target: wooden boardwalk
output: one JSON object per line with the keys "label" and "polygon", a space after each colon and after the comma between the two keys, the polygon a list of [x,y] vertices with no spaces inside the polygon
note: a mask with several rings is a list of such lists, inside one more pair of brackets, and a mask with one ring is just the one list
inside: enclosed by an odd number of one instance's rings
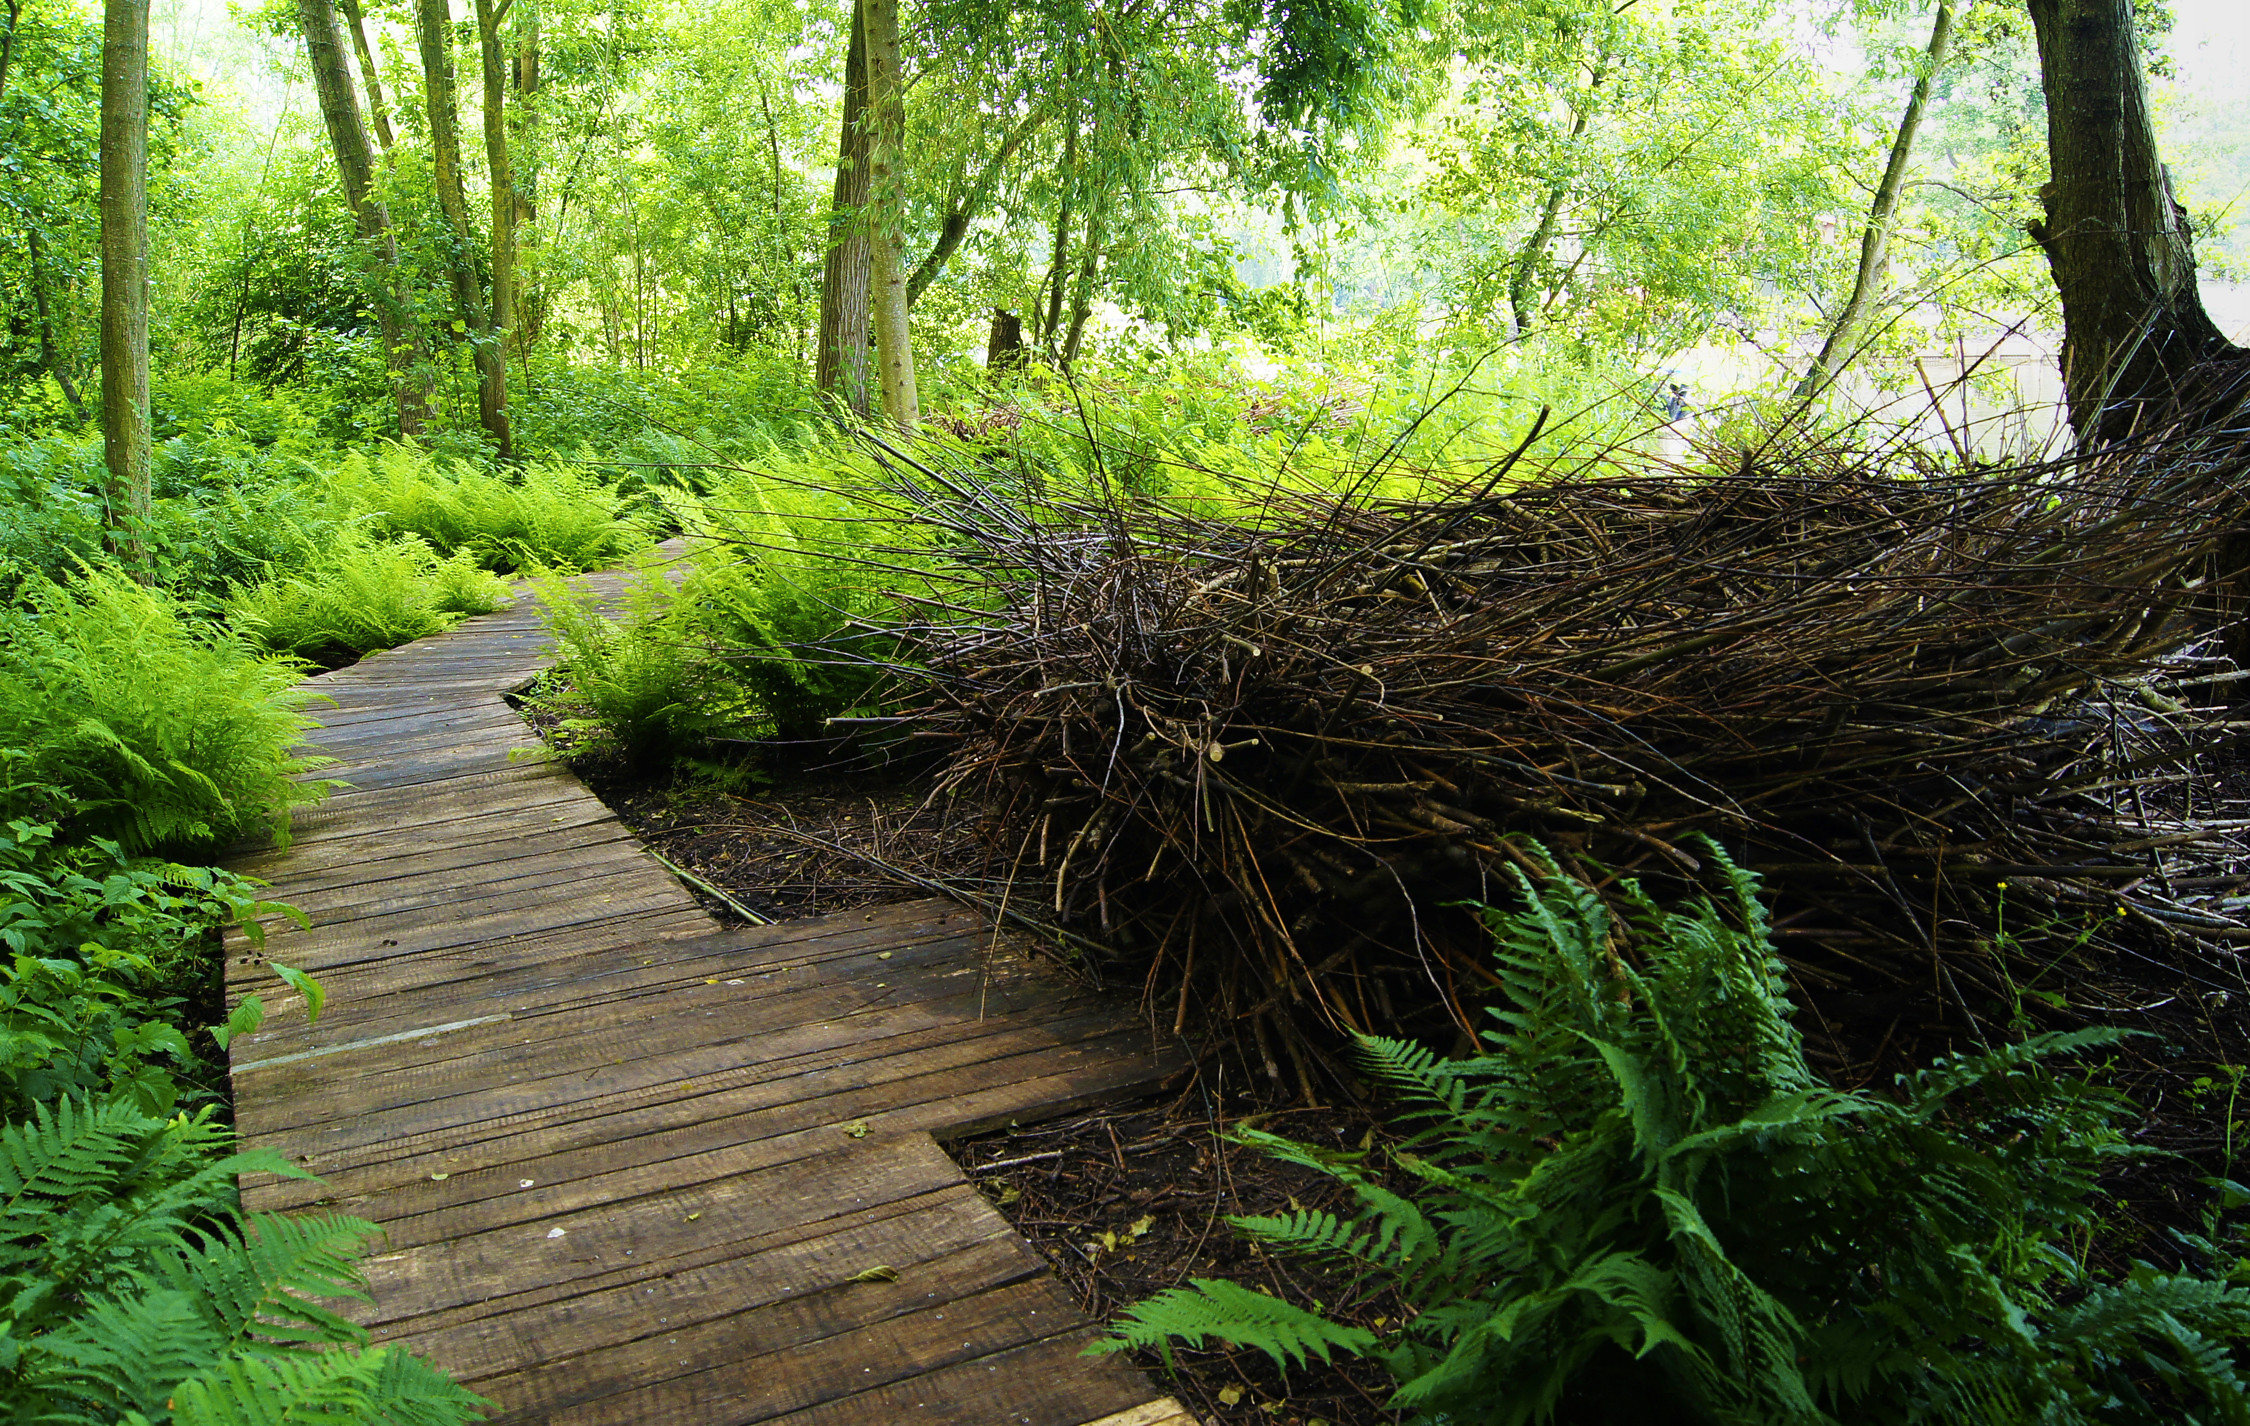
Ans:
{"label": "wooden boardwalk", "polygon": [[530,600],[315,681],[333,700],[310,742],[352,786],[298,817],[292,846],[234,858],[314,923],[273,927],[264,955],[318,975],[329,1001],[317,1025],[241,937],[228,944],[229,995],[260,994],[269,1026],[232,1046],[237,1120],[245,1143],[276,1149],[323,1180],[246,1179],[244,1201],[253,1210],[328,1205],[382,1224],[389,1242],[368,1264],[375,1302],[361,1317],[379,1339],[405,1341],[502,1406],[504,1420],[565,1423],[1021,1423],[1025,1426],[1194,1426],[1193,1419],[1116,1359],[1079,1356],[1092,1330],[1034,1253],[967,1181],[936,1141],[1150,1089],[1167,1069],[1131,1017],[999,944],[982,920],[935,900],[747,930],[720,928],[567,769],[510,754],[538,740],[501,698],[544,666],[551,649]]}

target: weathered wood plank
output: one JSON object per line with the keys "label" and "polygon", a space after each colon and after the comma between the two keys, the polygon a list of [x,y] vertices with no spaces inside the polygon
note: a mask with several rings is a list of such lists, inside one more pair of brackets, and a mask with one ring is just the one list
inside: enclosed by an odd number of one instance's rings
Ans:
{"label": "weathered wood plank", "polygon": [[[228,994],[265,997],[270,1026],[233,1042],[238,1130],[330,1177],[325,1185],[251,1175],[244,1201],[259,1209],[327,1202],[377,1219],[392,1247],[368,1265],[377,1303],[359,1315],[382,1337],[412,1342],[525,1420],[607,1422],[906,1419],[1168,1426],[1175,1408],[1115,1363],[1078,1360],[1083,1323],[1038,1262],[929,1138],[1147,1089],[1171,1069],[1128,1013],[1026,959],[961,910],[933,901],[796,924],[723,931],[572,775],[550,762],[514,758],[536,738],[500,699],[550,658],[551,641],[529,599],[318,680],[305,749],[348,785],[302,815],[289,848],[239,847],[233,862],[313,917],[309,931],[277,921],[262,949],[229,935]],[[332,1008],[308,1025],[268,958],[320,973]],[[850,1282],[873,1256],[901,1274],[897,1282]]]}

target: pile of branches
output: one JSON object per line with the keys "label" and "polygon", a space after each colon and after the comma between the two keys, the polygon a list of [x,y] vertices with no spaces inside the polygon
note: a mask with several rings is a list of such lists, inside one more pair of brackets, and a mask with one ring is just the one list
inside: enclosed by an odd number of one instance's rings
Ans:
{"label": "pile of branches", "polygon": [[1995,914],[2072,930],[2081,954],[2159,939],[2228,961],[2250,925],[2164,881],[2169,856],[2209,835],[2134,802],[2183,757],[2182,726],[2208,729],[2230,665],[2195,655],[2216,620],[2213,560],[2241,519],[2250,449],[2216,438],[2157,442],[2065,464],[1951,473],[1807,450],[1697,475],[1604,462],[1585,472],[1532,474],[1510,461],[1477,486],[1418,501],[1269,489],[1244,508],[1208,515],[1142,499],[1013,497],[969,470],[898,461],[897,499],[957,554],[967,588],[918,604],[915,731],[946,749],[949,783],[988,810],[994,858],[1017,913],[1037,910],[1137,982],[1159,1027],[1244,1029],[1271,1072],[1302,1078],[1338,1030],[1477,1025],[1492,979],[1471,901],[1507,902],[1533,839],[1593,885],[1627,874],[1674,895],[1709,877],[1697,832],[1770,878],[1786,954],[1806,983],[1939,998],[1973,1020],[2014,984],[1992,960]]}

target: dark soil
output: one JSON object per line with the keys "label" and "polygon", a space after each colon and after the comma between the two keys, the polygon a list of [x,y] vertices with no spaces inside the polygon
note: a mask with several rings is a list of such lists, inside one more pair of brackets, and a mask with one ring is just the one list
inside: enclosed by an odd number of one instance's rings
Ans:
{"label": "dark soil", "polygon": [[[1296,1107],[1253,1108],[1255,1100],[1223,1090],[1227,1075],[1216,1067],[1175,1101],[1096,1114],[957,1144],[952,1150],[982,1191],[1036,1247],[1092,1318],[1103,1322],[1133,1303],[1196,1278],[1229,1278],[1348,1323],[1378,1330],[1401,1315],[1396,1299],[1363,1283],[1266,1250],[1232,1232],[1225,1218],[1308,1210],[1352,1213],[1351,1196],[1331,1180],[1228,1141],[1226,1130],[1249,1125],[1329,1148],[1374,1148],[1387,1141],[1384,1126],[1356,1110]],[[1296,1426],[1372,1426],[1401,1419],[1383,1409],[1389,1377],[1374,1363],[1343,1359],[1283,1373],[1263,1352],[1177,1349],[1171,1373],[1153,1351],[1134,1358],[1202,1420]]]}

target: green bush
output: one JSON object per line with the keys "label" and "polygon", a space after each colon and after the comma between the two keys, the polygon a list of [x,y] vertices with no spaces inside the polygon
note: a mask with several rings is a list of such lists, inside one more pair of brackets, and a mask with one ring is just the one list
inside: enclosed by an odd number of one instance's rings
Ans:
{"label": "green bush", "polygon": [[900,595],[935,597],[942,557],[931,535],[853,493],[871,480],[863,462],[846,453],[814,447],[798,452],[771,451],[751,469],[731,472],[715,482],[708,498],[675,501],[682,525],[703,543],[680,588],[680,618],[747,697],[748,735],[803,741],[822,736],[827,718],[874,710],[892,686],[889,666],[899,654]]}
{"label": "green bush", "polygon": [[625,499],[581,467],[569,464],[532,464],[511,476],[493,475],[459,462],[443,466],[427,453],[405,445],[387,444],[347,454],[327,483],[329,496],[388,535],[416,534],[444,555],[467,551],[486,567],[503,572],[520,569],[587,570],[615,563],[651,543],[647,516],[628,509]]}
{"label": "green bush", "polygon": [[441,559],[420,536],[404,535],[381,541],[356,532],[343,535],[296,571],[247,588],[227,601],[233,623],[250,641],[269,652],[297,655],[329,666],[442,631],[464,616],[492,611],[506,602],[506,584],[483,569],[466,549]]}
{"label": "green bush", "polygon": [[297,687],[303,667],[294,660],[261,656],[238,636],[192,618],[173,597],[109,572],[89,571],[68,587],[40,581],[24,588],[21,608],[0,613],[0,749],[14,752],[0,767],[0,817],[51,816],[78,836],[107,836],[131,850],[220,842],[262,827],[286,838],[289,809],[316,800],[325,788],[298,778],[315,765],[290,751],[310,722],[298,710],[315,695]]}
{"label": "green bush", "polygon": [[1289,1304],[1211,1281],[1162,1294],[1129,1311],[1100,1349],[1218,1339],[1263,1349],[1284,1364],[1337,1350],[1377,1355],[1399,1381],[1392,1405],[1429,1423],[1685,1420],[1728,1423],[2237,1422],[2247,1413],[2234,1347],[2250,1330],[2242,1266],[2219,1278],[2138,1266],[2120,1276],[2089,1269],[2083,1248],[2099,1227],[2096,1177],[2129,1153],[2115,1126],[2128,1102],[2048,1062],[2117,1041],[2118,1032],[2083,1030],[1935,1063],[1887,1098],[1824,1088],[1805,1065],[1752,881],[1712,847],[1731,894],[1667,915],[1626,885],[1621,921],[1592,893],[1549,869],[1543,885],[1519,875],[1525,910],[1490,916],[1507,1002],[1483,1056],[1445,1061],[1412,1044],[1364,1037],[1361,1051],[1419,1129],[1385,1175],[1366,1159],[1247,1130],[1243,1139],[1342,1181],[1362,1205],[1351,1220],[1318,1211],[1234,1220],[1253,1239],[1370,1272],[1411,1304],[1411,1316],[1381,1339]]}
{"label": "green bush", "polygon": [[367,1298],[353,1259],[378,1230],[362,1220],[328,1215],[241,1214],[234,1183],[241,1172],[307,1176],[269,1149],[228,1155],[229,1132],[206,1112],[164,1118],[126,1102],[101,1103],[70,1097],[0,1129],[0,1394],[14,1419],[63,1426],[211,1426],[316,1421],[331,1426],[449,1426],[477,1419],[487,1404],[400,1347],[370,1348],[366,1333],[325,1304]]}
{"label": "green bush", "polygon": [[598,596],[577,591],[558,576],[535,581],[545,620],[561,648],[557,672],[571,693],[547,705],[562,716],[558,742],[566,755],[594,753],[618,756],[629,762],[655,761],[694,742],[701,727],[718,712],[712,705],[717,675],[707,654],[690,640],[675,614],[679,597],[661,569],[644,569],[628,593],[624,619],[603,614]]}
{"label": "green bush", "polygon": [[[67,848],[55,846],[53,826],[17,820],[0,833],[0,947],[9,959],[0,975],[0,1116],[12,1122],[72,1094],[132,1102],[150,1114],[168,1113],[183,1099],[208,1100],[223,1083],[223,1069],[201,1065],[190,1045],[189,997],[216,973],[216,931],[238,922],[256,932],[256,917],[289,909],[258,899],[258,884],[220,870],[129,857],[107,839]],[[256,1027],[264,1010],[252,996],[214,1036],[222,1047],[232,1033]]]}

